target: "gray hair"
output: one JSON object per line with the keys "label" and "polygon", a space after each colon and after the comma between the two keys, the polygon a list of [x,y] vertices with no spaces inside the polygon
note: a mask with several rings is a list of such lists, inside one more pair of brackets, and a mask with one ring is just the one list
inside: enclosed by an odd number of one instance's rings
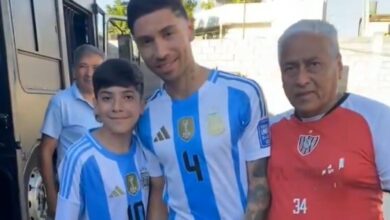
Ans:
{"label": "gray hair", "polygon": [[73,68],[76,68],[77,66],[80,62],[85,56],[94,55],[96,55],[102,58],[103,59],[105,59],[105,55],[103,51],[102,51],[98,48],[92,45],[88,44],[83,44],[75,49],[73,53]]}
{"label": "gray hair", "polygon": [[319,20],[301,20],[288,27],[281,36],[278,41],[278,59],[280,64],[281,58],[281,54],[284,48],[288,42],[293,37],[302,34],[317,34],[326,37],[329,41],[331,45],[330,50],[331,54],[335,56],[339,54],[338,36],[336,28],[331,24],[325,21]]}

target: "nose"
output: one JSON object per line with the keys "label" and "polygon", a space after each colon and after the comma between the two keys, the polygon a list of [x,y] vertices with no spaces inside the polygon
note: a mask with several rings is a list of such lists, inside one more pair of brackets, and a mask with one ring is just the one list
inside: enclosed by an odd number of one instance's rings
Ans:
{"label": "nose", "polygon": [[303,86],[307,85],[310,81],[310,74],[306,69],[304,65],[302,65],[299,67],[299,71],[297,75],[296,81],[297,85],[302,86]]}
{"label": "nose", "polygon": [[113,112],[121,112],[123,109],[123,104],[121,99],[119,98],[114,98],[113,107],[112,105],[113,109],[112,107]]}
{"label": "nose", "polygon": [[88,72],[87,72],[89,77],[92,77],[93,73],[94,73],[95,69],[93,66],[89,66],[88,68]]}
{"label": "nose", "polygon": [[160,39],[158,40],[156,40],[155,45],[155,54],[156,58],[160,60],[164,60],[167,57],[168,53],[168,49],[167,44],[164,40]]}

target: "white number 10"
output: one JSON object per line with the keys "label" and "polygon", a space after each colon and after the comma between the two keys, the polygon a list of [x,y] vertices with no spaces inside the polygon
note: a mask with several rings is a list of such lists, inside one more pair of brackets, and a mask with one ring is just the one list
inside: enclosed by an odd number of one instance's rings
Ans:
{"label": "white number 10", "polygon": [[302,198],[295,198],[294,197],[293,202],[295,206],[293,210],[293,214],[306,214],[307,210],[307,202],[306,198],[300,199]]}

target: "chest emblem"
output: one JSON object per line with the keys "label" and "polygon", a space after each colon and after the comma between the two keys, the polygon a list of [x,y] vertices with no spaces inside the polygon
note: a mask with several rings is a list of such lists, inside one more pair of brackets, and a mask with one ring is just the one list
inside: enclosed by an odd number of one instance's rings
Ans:
{"label": "chest emblem", "polygon": [[225,130],[224,122],[222,117],[216,113],[212,113],[208,115],[207,122],[207,131],[209,135],[213,136],[217,136],[222,134]]}
{"label": "chest emblem", "polygon": [[298,152],[303,156],[305,156],[309,154],[314,151],[318,144],[320,139],[320,136],[318,135],[300,135],[299,138],[297,148]]}
{"label": "chest emblem", "polygon": [[187,142],[189,141],[193,138],[195,130],[194,123],[194,121],[192,117],[186,117],[179,120],[179,135],[181,139]]}
{"label": "chest emblem", "polygon": [[127,192],[132,195],[136,195],[139,190],[140,186],[139,187],[139,182],[137,177],[136,174],[132,173],[131,173],[126,176],[126,184]]}

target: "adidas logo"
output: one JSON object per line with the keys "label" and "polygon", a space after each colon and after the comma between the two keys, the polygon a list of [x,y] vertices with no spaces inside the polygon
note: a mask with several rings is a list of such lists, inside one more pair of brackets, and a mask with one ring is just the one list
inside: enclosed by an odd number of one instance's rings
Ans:
{"label": "adidas logo", "polygon": [[109,198],[113,198],[121,196],[125,194],[124,192],[120,187],[116,186],[115,188],[110,194]]}
{"label": "adidas logo", "polygon": [[168,132],[164,126],[163,125],[157,133],[154,139],[154,142],[157,142],[165,140],[170,139],[170,136]]}

